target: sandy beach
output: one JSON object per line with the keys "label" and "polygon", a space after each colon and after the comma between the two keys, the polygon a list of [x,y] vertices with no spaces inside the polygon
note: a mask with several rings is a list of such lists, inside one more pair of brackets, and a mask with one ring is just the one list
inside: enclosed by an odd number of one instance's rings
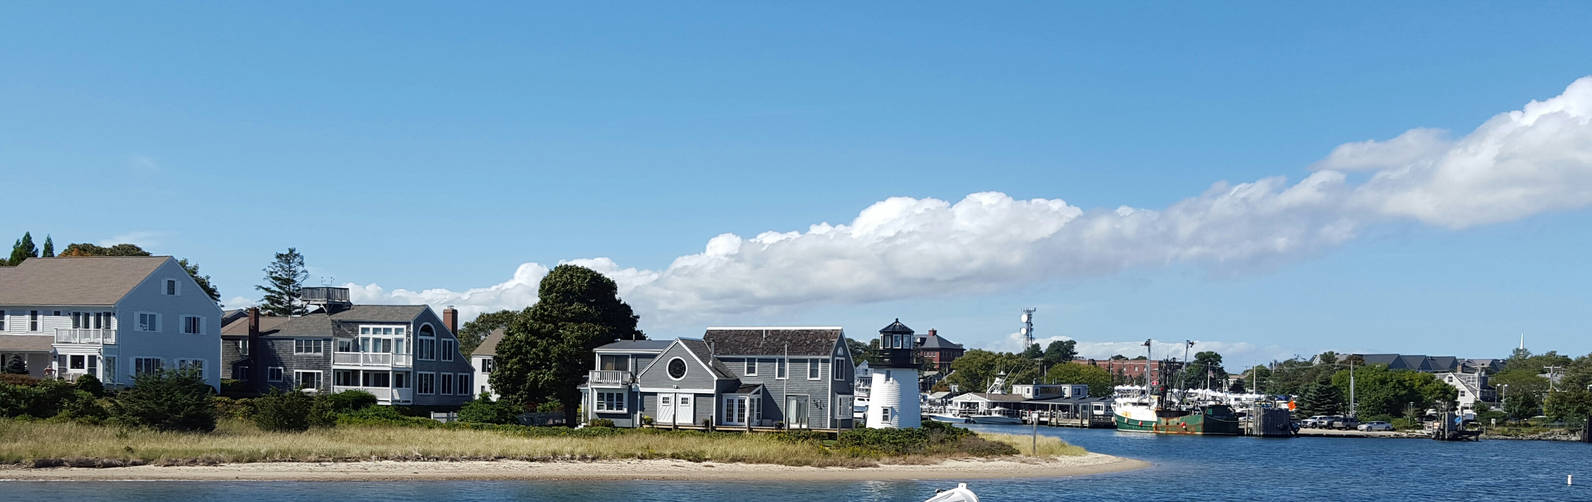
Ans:
{"label": "sandy beach", "polygon": [[1148,467],[1148,462],[1092,453],[1082,456],[1047,459],[953,460],[927,465],[886,465],[860,468],[783,466],[779,465],[650,460],[572,462],[493,461],[422,462],[384,461],[357,462],[247,463],[204,466],[142,466],[99,468],[56,467],[52,468],[0,467],[0,480],[188,480],[211,481],[234,480],[368,481],[375,480],[617,480],[621,479],[782,480],[840,481],[851,480],[953,480],[1010,478],[1048,478],[1117,472]]}

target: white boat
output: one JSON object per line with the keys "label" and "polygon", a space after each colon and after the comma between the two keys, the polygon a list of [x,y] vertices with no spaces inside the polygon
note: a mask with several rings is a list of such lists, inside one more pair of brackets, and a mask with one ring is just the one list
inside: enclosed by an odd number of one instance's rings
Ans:
{"label": "white boat", "polygon": [[971,422],[968,418],[949,414],[929,414],[928,416],[931,420],[939,422],[962,424],[969,423]]}
{"label": "white boat", "polygon": [[992,413],[986,414],[972,415],[966,418],[972,423],[981,424],[1021,424],[1022,422],[1019,417],[999,413],[999,408],[992,410]]}
{"label": "white boat", "polygon": [[924,502],[979,502],[978,496],[967,487],[966,483],[959,483],[956,488],[948,490],[937,490],[935,495]]}

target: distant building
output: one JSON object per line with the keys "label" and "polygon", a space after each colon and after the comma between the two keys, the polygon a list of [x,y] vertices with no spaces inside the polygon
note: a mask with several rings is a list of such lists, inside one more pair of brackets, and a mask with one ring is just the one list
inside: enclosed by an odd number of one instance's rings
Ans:
{"label": "distant building", "polygon": [[1071,363],[1093,366],[1104,369],[1115,378],[1131,381],[1140,381],[1146,376],[1146,364],[1150,373],[1150,385],[1161,385],[1160,375],[1174,376],[1183,369],[1184,364],[1176,361],[1167,361],[1140,359],[1090,359],[1078,358]]}
{"label": "distant building", "polygon": [[471,364],[473,368],[476,396],[485,395],[496,401],[499,397],[490,387],[489,378],[495,367],[496,348],[504,336],[505,332],[504,328],[499,328],[489,333],[471,354]]}
{"label": "distant building", "polygon": [[1493,403],[1497,401],[1496,391],[1488,382],[1488,375],[1501,369],[1503,360],[1493,359],[1463,359],[1451,356],[1434,356],[1403,354],[1356,354],[1366,365],[1384,365],[1391,370],[1402,370],[1432,373],[1441,381],[1455,388],[1457,392],[1457,400],[1456,407],[1461,411],[1473,411],[1477,402]]}
{"label": "distant building", "polygon": [[937,329],[931,329],[925,334],[915,335],[914,353],[917,360],[929,363],[935,372],[946,373],[950,371],[951,365],[955,360],[965,354],[964,347],[938,335]]}
{"label": "distant building", "polygon": [[219,388],[221,371],[218,350],[222,310],[174,258],[167,256],[143,256],[135,257],[81,257],[31,258],[14,267],[0,267],[0,361],[22,360],[31,376],[43,378],[75,379],[83,375],[93,375],[111,387],[130,385],[137,374],[175,369],[196,370],[207,384]]}

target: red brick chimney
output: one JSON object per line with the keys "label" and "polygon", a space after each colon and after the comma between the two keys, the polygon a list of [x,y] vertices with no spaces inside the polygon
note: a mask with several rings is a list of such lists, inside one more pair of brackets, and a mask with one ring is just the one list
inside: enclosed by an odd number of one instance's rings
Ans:
{"label": "red brick chimney", "polygon": [[260,333],[260,310],[256,307],[250,307],[247,312],[248,314],[248,337],[253,338],[258,337]]}
{"label": "red brick chimney", "polygon": [[931,328],[928,332],[928,336],[932,338],[933,337],[937,336],[937,330],[933,328]]}
{"label": "red brick chimney", "polygon": [[458,312],[454,307],[450,305],[443,310],[443,320],[450,332],[457,335],[458,331]]}

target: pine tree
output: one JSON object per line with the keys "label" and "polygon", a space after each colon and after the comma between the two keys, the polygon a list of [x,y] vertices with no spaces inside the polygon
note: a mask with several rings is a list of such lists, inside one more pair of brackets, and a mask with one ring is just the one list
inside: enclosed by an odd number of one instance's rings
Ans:
{"label": "pine tree", "polygon": [[25,232],[24,236],[15,243],[8,263],[11,267],[19,265],[28,258],[38,257],[38,251],[31,237],[30,232]]}
{"label": "pine tree", "polygon": [[47,234],[46,240],[43,245],[42,256],[47,258],[55,256],[54,245],[51,236]]}
{"label": "pine tree", "polygon": [[1302,406],[1305,415],[1324,415],[1341,413],[1343,407],[1343,394],[1336,386],[1329,383],[1312,383],[1307,388],[1304,394]]}
{"label": "pine tree", "polygon": [[264,269],[266,283],[255,287],[264,293],[260,307],[262,311],[275,315],[283,316],[300,315],[307,313],[307,306],[300,299],[300,293],[304,282],[309,275],[305,267],[303,256],[294,248],[290,248],[284,253],[276,253],[274,261]]}

